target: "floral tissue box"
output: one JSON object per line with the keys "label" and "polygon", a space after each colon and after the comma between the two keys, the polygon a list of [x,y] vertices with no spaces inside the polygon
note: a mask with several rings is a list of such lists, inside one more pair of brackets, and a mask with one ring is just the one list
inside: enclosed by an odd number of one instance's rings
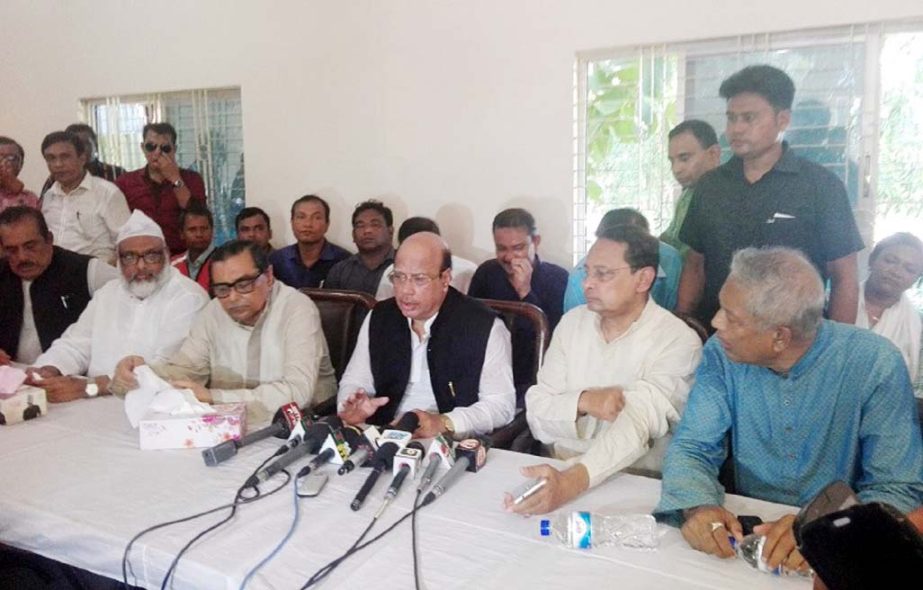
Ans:
{"label": "floral tissue box", "polygon": [[19,387],[14,394],[0,394],[0,425],[17,423],[39,417],[47,412],[46,394],[44,390],[36,387],[23,385]]}
{"label": "floral tissue box", "polygon": [[241,403],[213,404],[215,412],[210,414],[190,416],[149,413],[139,422],[140,450],[195,448],[211,447],[227,440],[240,438],[246,432],[246,403]]}

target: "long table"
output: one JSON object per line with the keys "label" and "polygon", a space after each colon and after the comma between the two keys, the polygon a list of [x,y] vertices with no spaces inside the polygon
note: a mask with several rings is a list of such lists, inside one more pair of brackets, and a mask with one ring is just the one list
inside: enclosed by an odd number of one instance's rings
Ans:
{"label": "long table", "polygon": [[[130,427],[119,399],[98,398],[51,406],[48,415],[33,421],[0,428],[0,542],[17,547],[112,578],[121,579],[121,557],[128,540],[144,528],[228,503],[249,473],[280,444],[276,438],[242,449],[236,457],[217,467],[206,467],[198,450],[139,451],[137,432]],[[524,518],[502,510],[502,494],[522,481],[517,468],[540,460],[535,457],[492,449],[485,467],[476,474],[467,473],[438,501],[417,513],[421,573],[424,587],[483,589],[613,587],[675,590],[685,588],[807,589],[811,584],[796,578],[780,578],[757,572],[738,559],[722,560],[689,549],[677,530],[662,525],[660,547],[652,552],[610,547],[587,551],[570,550],[539,536],[539,517]],[[301,520],[289,543],[250,583],[247,588],[295,589],[324,564],[342,553],[368,524],[385,492],[384,476],[359,512],[350,511],[349,503],[365,477],[365,469],[338,477],[331,465],[324,468],[331,478],[319,497],[300,499]],[[204,538],[180,560],[172,589],[237,589],[248,570],[263,558],[288,530],[293,513],[293,490],[287,489],[240,509],[232,522]],[[414,588],[409,520],[379,542],[352,557],[318,587],[325,588]],[[222,513],[157,531],[140,539],[131,552],[134,585],[158,589],[167,567],[180,548],[199,531],[223,518]],[[659,480],[622,474],[581,497],[561,510],[587,510],[605,513],[648,513],[659,499]],[[756,514],[769,521],[795,509],[732,495],[726,505],[738,513]],[[407,485],[370,534],[382,530],[410,510],[414,496]],[[266,491],[282,480],[274,479],[262,486]]]}

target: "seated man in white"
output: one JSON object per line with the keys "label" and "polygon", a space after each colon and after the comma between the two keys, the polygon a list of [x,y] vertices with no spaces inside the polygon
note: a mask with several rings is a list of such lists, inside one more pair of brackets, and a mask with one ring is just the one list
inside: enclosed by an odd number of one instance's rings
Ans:
{"label": "seated man in white", "polygon": [[[463,294],[466,294],[477,265],[471,261],[453,254],[451,258],[452,262],[451,269],[452,278],[450,285]],[[410,236],[424,231],[433,233],[437,235],[441,235],[440,229],[437,223],[429,218],[417,216],[406,219],[401,225],[398,231],[398,241],[400,245]],[[393,269],[393,263],[384,273],[375,296],[377,300],[381,301],[394,296],[394,289],[389,279],[390,274]]]}
{"label": "seated man in white", "polygon": [[120,231],[116,243],[120,279],[111,281],[96,292],[76,323],[72,324],[34,363],[32,382],[46,390],[49,402],[63,402],[109,392],[110,377],[120,359],[127,353],[163,360],[176,351],[188,333],[194,317],[208,303],[208,296],[201,287],[172,268],[169,263],[169,253],[160,227],[137,209]]}
{"label": "seated man in white", "polygon": [[[216,249],[210,257],[211,288],[215,297],[199,314],[182,346],[165,361],[150,363],[154,372],[177,387],[191,389],[198,400],[207,403],[246,402],[248,427],[252,429],[269,421],[279,406],[292,402],[304,407],[314,405],[335,395],[336,381],[317,308],[309,297],[275,279],[265,249],[253,242],[234,240]],[[135,367],[145,363],[145,358],[130,356],[120,361],[116,373],[116,386],[121,393],[137,386],[133,373]]]}
{"label": "seated man in white", "polygon": [[396,297],[380,302],[366,317],[359,334],[356,347],[341,381],[338,396],[340,416],[348,424],[366,422],[383,425],[411,410],[418,415],[420,424],[414,435],[422,439],[442,434],[461,437],[471,434],[486,434],[510,422],[515,412],[515,392],[512,377],[510,333],[490,307],[451,288],[451,253],[443,240],[435,233],[421,232],[408,237],[399,248],[390,277]]}
{"label": "seated man in white", "polygon": [[647,462],[659,470],[669,429],[679,421],[701,355],[702,341],[684,322],[656,304],[649,294],[658,266],[658,240],[638,227],[618,224],[602,231],[586,258],[586,278],[583,284],[587,303],[567,312],[557,327],[536,383],[526,394],[527,419],[533,435],[546,445],[551,457],[568,461],[569,467],[560,471],[548,465],[526,466],[521,472],[526,477],[547,479],[546,487],[520,504],[513,506],[511,497],[505,497],[506,509],[523,514],[548,513],[642,458],[651,449],[652,441],[658,441]]}

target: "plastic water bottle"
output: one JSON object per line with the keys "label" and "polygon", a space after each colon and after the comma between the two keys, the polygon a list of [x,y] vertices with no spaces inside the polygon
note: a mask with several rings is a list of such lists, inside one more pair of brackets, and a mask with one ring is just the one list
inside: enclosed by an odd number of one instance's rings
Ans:
{"label": "plastic water bottle", "polygon": [[643,549],[656,549],[659,542],[656,520],[648,514],[606,515],[585,512],[558,513],[549,519],[543,519],[540,523],[541,536],[553,536],[563,545],[571,548],[586,549],[605,546],[613,546]]}
{"label": "plastic water bottle", "polygon": [[760,571],[774,575],[781,575],[783,571],[781,565],[771,570],[763,558],[762,554],[766,539],[764,535],[751,534],[746,536],[737,544],[735,537],[729,536],[729,540],[734,548],[738,556],[752,567]]}
{"label": "plastic water bottle", "polygon": [[737,555],[752,567],[762,572],[777,576],[784,575],[794,575],[809,578],[813,577],[813,573],[811,570],[801,571],[785,571],[781,565],[774,568],[770,568],[762,556],[764,547],[766,540],[766,535],[751,534],[744,537],[739,544],[738,544],[733,536],[729,536],[729,540]]}

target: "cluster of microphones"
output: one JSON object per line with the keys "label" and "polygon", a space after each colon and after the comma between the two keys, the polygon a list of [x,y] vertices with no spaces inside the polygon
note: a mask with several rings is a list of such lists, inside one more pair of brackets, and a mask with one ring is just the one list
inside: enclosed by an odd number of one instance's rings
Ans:
{"label": "cluster of microphones", "polygon": [[428,505],[445,493],[464,471],[478,471],[486,461],[487,441],[472,438],[460,441],[454,450],[442,436],[434,438],[427,451],[419,441],[412,441],[412,434],[419,425],[418,416],[412,412],[406,413],[388,429],[380,432],[373,425],[361,430],[357,427],[344,424],[336,415],[313,420],[303,415],[296,404],[289,403],[279,409],[270,425],[235,440],[230,440],[202,451],[206,465],[215,466],[235,456],[240,448],[271,437],[287,439],[276,453],[277,458],[253,474],[244,485],[257,486],[306,456],[315,455],[296,475],[299,479],[328,462],[338,464],[337,474],[345,475],[360,467],[368,467],[371,471],[349,506],[358,511],[384,471],[393,470],[394,474],[376,518],[398,494],[406,479],[415,479],[418,469],[422,468],[417,490],[420,494],[430,486],[441,464],[449,469],[429,490],[420,505]]}

